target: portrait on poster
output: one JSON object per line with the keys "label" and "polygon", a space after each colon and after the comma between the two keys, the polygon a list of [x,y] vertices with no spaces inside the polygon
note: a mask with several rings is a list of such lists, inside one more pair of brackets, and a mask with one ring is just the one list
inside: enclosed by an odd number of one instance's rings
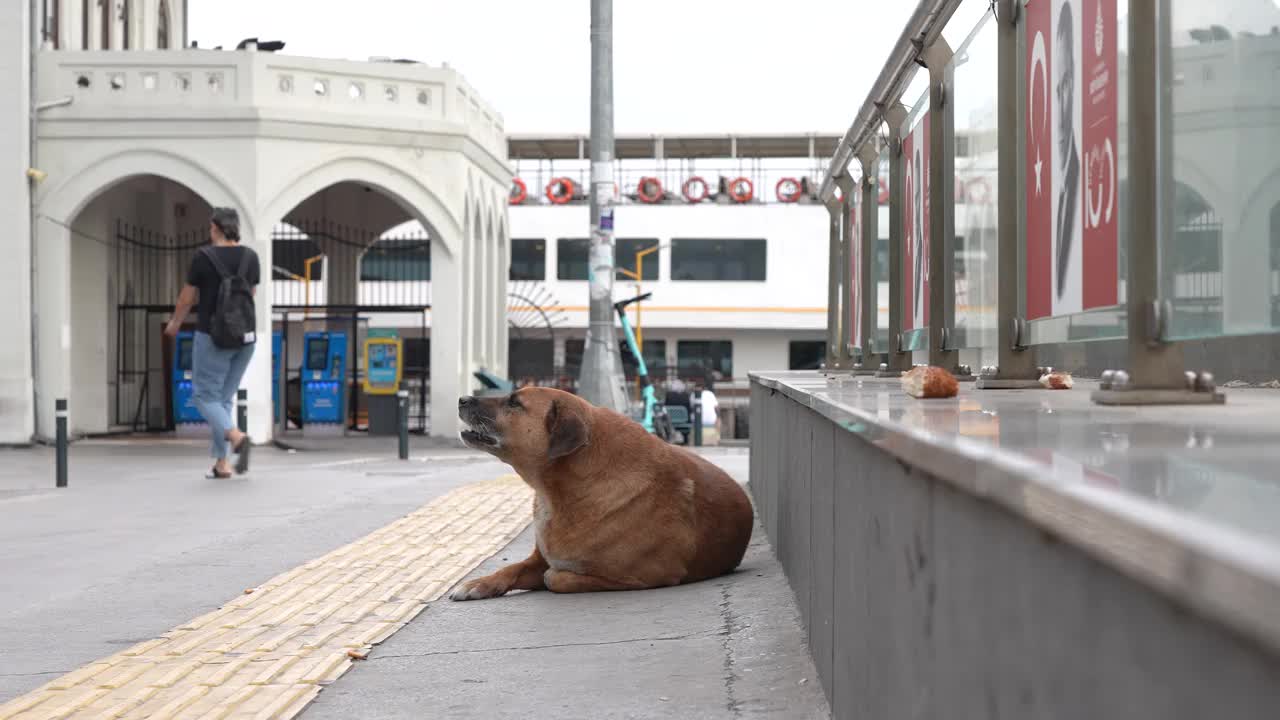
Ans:
{"label": "portrait on poster", "polygon": [[1053,0],[1027,5],[1026,109],[1027,299],[1028,318],[1071,314],[1095,307],[1114,305],[1118,294],[1115,153],[1117,125],[1115,80],[1116,36],[1116,0]]}

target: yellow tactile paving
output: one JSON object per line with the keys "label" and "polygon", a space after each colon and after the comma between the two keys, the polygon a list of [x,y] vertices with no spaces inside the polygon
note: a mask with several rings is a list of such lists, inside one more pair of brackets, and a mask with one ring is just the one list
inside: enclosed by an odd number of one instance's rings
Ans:
{"label": "yellow tactile paving", "polygon": [[277,576],[211,612],[146,641],[78,669],[0,707],[0,720],[71,718],[289,718],[301,711],[320,690],[350,668],[353,658],[386,639],[482,561],[503,547],[530,522],[531,492],[517,477],[510,476],[465,486],[356,541]]}

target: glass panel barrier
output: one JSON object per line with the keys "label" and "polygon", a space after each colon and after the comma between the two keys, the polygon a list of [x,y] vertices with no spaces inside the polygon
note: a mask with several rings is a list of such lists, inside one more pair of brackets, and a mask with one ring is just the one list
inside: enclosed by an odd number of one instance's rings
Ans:
{"label": "glass panel barrier", "polygon": [[903,349],[913,351],[927,350],[929,346],[929,258],[929,213],[930,133],[929,95],[927,89],[911,108],[902,130],[902,157],[904,178],[903,227]]}
{"label": "glass panel barrier", "polygon": [[955,348],[980,350],[980,365],[997,365],[998,233],[998,121],[997,112],[998,28],[991,12],[986,11],[960,46],[948,68],[953,99],[955,136],[954,149],[954,233]]}
{"label": "glass panel barrier", "polygon": [[1025,6],[1021,103],[1025,111],[1023,259],[1025,312],[1032,344],[1117,338],[1125,336],[1123,231],[1126,206],[1123,193],[1126,151],[1127,3],[1114,0],[1050,0]]}
{"label": "glass panel barrier", "polygon": [[1171,5],[1171,36],[1165,40],[1171,67],[1165,78],[1172,84],[1171,117],[1163,126],[1172,132],[1167,144],[1173,157],[1172,177],[1164,177],[1162,218],[1166,221],[1160,239],[1160,294],[1174,306],[1168,329],[1172,340],[1275,331],[1280,325],[1280,6],[1272,2],[1233,2],[1207,3],[1200,0],[1164,0]]}

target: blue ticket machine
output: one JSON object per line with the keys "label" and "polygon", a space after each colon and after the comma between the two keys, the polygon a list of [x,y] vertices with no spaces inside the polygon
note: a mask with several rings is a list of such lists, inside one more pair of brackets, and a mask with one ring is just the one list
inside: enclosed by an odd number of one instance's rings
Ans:
{"label": "blue ticket machine", "polygon": [[172,389],[173,417],[175,425],[199,423],[205,422],[193,402],[193,387],[192,378],[194,333],[190,331],[179,332],[176,339],[173,366],[171,377]]}
{"label": "blue ticket machine", "polygon": [[343,401],[346,388],[345,369],[347,354],[347,335],[340,332],[309,332],[304,335],[304,352],[302,371],[302,416],[304,424],[336,424],[344,422],[343,411]]}
{"label": "blue ticket machine", "polygon": [[281,354],[283,346],[283,331],[273,331],[272,336],[272,400],[273,416],[276,423],[280,423],[280,403],[281,373]]}

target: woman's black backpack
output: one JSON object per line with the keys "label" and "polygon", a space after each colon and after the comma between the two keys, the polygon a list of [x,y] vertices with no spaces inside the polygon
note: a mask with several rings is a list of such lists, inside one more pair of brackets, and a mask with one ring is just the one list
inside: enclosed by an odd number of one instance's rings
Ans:
{"label": "woman's black backpack", "polygon": [[236,274],[229,273],[212,248],[207,246],[201,249],[221,277],[217,304],[210,323],[210,336],[216,346],[225,349],[237,349],[256,342],[256,311],[252,287],[247,278],[252,250],[244,248]]}

